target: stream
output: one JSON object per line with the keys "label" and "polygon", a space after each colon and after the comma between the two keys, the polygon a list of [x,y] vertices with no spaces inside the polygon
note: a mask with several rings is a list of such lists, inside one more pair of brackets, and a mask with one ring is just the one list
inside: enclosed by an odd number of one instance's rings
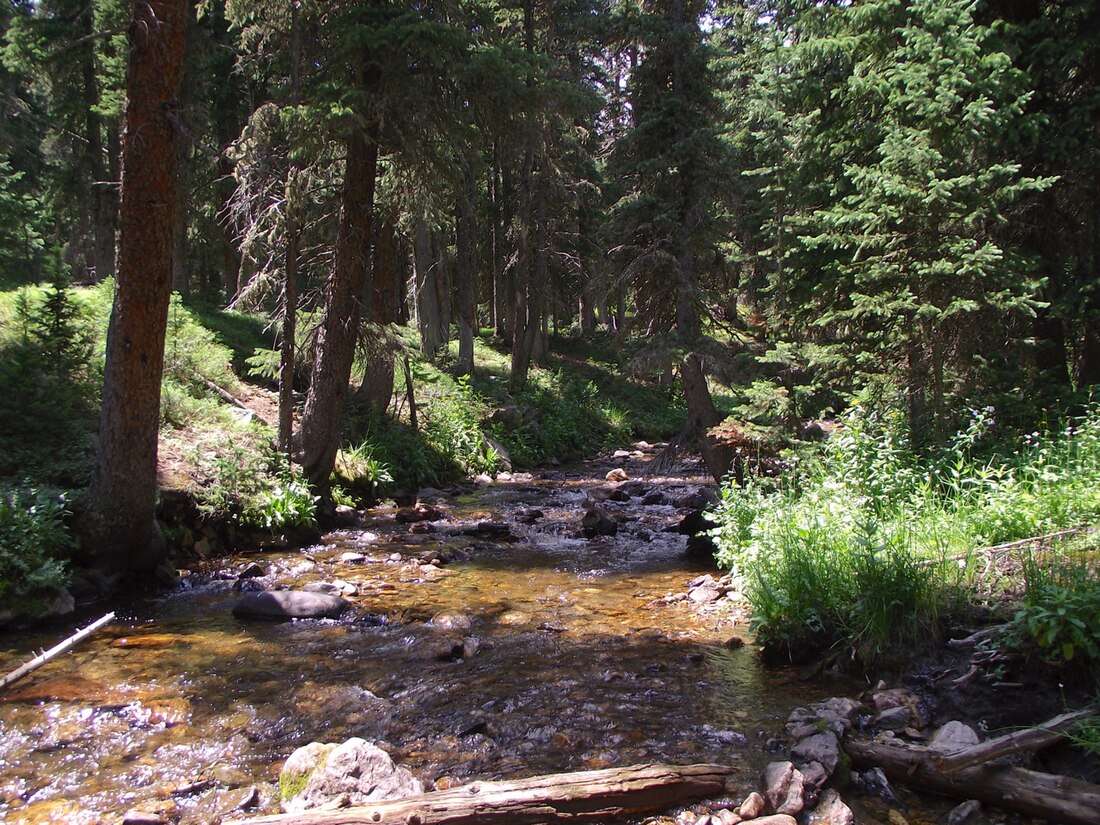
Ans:
{"label": "stream", "polygon": [[[114,823],[136,808],[182,823],[211,823],[234,814],[277,812],[278,767],[295,748],[313,741],[339,742],[355,735],[379,743],[430,787],[445,788],[468,781],[651,762],[733,764],[746,791],[756,787],[762,765],[775,759],[784,722],[792,707],[853,690],[847,683],[799,681],[791,672],[763,668],[745,638],[745,609],[732,592],[710,601],[688,597],[689,582],[707,572],[684,559],[685,537],[669,531],[686,513],[673,503],[707,483],[698,464],[684,462],[662,477],[643,477],[653,448],[640,449],[567,471],[515,476],[453,491],[437,506],[447,517],[434,522],[400,523],[395,508],[370,509],[360,525],[331,533],[309,548],[219,559],[217,568],[191,575],[171,596],[134,600],[118,608],[119,621],[0,695],[0,819],[11,822]],[[301,588],[313,582],[346,593],[354,607],[344,619],[272,623],[236,619],[231,611],[241,589]],[[600,503],[621,524],[615,537],[585,538],[579,533],[586,497],[603,497],[616,488],[603,474],[618,465],[633,479],[629,500]],[[6,672],[69,633],[65,626],[40,635],[0,634],[0,672]],[[81,613],[71,627],[82,626],[108,608]]]}

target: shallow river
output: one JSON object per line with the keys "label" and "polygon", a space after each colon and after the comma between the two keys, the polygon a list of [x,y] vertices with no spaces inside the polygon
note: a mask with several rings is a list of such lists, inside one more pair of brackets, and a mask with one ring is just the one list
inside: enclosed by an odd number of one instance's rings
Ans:
{"label": "shallow river", "polygon": [[[684,537],[664,530],[684,514],[670,503],[642,505],[639,496],[602,505],[623,522],[616,537],[580,538],[582,504],[591,489],[608,488],[605,464],[535,479],[523,476],[463,492],[440,505],[448,517],[430,526],[398,524],[393,510],[372,510],[363,525],[327,535],[322,543],[302,550],[225,559],[226,577],[197,577],[175,594],[122,607],[119,621],[0,696],[0,819],[12,822],[112,823],[136,807],[187,823],[208,823],[232,812],[276,812],[275,786],[281,762],[301,744],[359,736],[379,743],[429,785],[647,762],[717,762],[735,765],[746,789],[754,786],[773,739],[794,706],[851,690],[846,684],[802,684],[789,673],[761,668],[752,649],[726,644],[745,633],[743,608],[728,596],[707,605],[676,598],[701,571],[684,560]],[[341,581],[355,589],[353,615],[345,620],[268,623],[234,619],[237,574],[254,564],[255,578],[240,581],[246,587],[300,587],[312,581]],[[68,634],[64,627],[39,636],[0,634],[0,673]],[[705,483],[691,464],[675,475],[647,479],[644,486],[673,500]],[[641,476],[645,455],[621,460],[631,476]],[[511,537],[476,527],[486,522],[508,525]],[[107,608],[82,614],[73,624],[85,624]]]}

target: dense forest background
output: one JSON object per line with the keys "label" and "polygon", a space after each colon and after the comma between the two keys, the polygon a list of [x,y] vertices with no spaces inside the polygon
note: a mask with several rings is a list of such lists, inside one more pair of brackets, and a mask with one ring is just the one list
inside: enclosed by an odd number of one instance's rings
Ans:
{"label": "dense forest background", "polygon": [[[1100,377],[1100,44],[1095,37],[1100,11],[1093,2],[965,2],[961,0],[747,3],[468,0],[464,2],[226,2],[129,4],[115,0],[10,0],[1,7],[0,276],[8,289],[31,284],[96,284],[119,276],[114,312],[125,319],[125,284],[168,298],[128,249],[170,266],[170,288],[184,305],[228,307],[265,315],[279,335],[267,367],[282,389],[279,443],[296,454],[314,491],[327,496],[349,394],[383,414],[391,404],[405,325],[414,325],[421,354],[460,375],[475,371],[475,340],[486,330],[511,353],[506,388],[518,396],[558,335],[609,330],[630,371],[678,390],[687,411],[682,440],[699,444],[718,477],[731,463],[704,434],[726,417],[794,433],[805,420],[842,411],[855,400],[900,409],[915,447],[942,445],[980,409],[994,408],[1002,426],[1027,429],[1056,411],[1079,409]],[[126,214],[125,156],[154,146],[163,131],[169,171],[153,208]],[[118,496],[118,486],[140,487],[129,460],[104,458],[123,478],[92,477],[92,499],[115,502],[114,529],[153,502]],[[163,127],[143,133],[132,124],[151,79],[176,84],[147,108]],[[175,27],[184,60],[163,51],[137,62],[143,36]],[[72,378],[82,351],[70,337],[55,367]],[[106,391],[100,434],[119,431],[107,408],[127,405]],[[734,410],[713,400],[714,381],[739,390]],[[149,326],[153,349],[164,344],[164,321]],[[128,542],[148,545],[147,518]],[[293,390],[305,393],[295,430]]]}

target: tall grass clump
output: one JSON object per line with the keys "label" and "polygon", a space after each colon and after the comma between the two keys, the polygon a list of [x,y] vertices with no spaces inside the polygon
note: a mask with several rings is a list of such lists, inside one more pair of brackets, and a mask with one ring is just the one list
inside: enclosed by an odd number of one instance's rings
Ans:
{"label": "tall grass clump", "polygon": [[1056,431],[1034,432],[998,449],[991,445],[997,428],[991,408],[970,410],[967,425],[939,450],[923,453],[913,448],[900,411],[867,411],[857,406],[840,420],[837,430],[823,445],[798,451],[789,458],[789,470],[779,479],[751,478],[742,486],[726,485],[715,515],[719,560],[744,577],[753,609],[753,628],[766,649],[797,657],[835,646],[867,667],[936,634],[942,615],[967,582],[976,549],[1090,523],[1100,516],[1100,410],[1094,404],[1085,415]]}

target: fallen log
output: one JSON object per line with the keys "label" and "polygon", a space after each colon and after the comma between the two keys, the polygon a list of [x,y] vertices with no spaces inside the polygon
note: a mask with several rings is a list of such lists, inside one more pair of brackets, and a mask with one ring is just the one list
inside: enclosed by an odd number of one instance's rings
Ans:
{"label": "fallen log", "polygon": [[1077,825],[1100,825],[1100,786],[1079,780],[1016,767],[970,767],[948,773],[937,769],[934,764],[937,753],[926,746],[876,743],[852,740],[844,745],[853,765],[881,768],[891,780],[916,788],[962,799],[976,799],[1009,811],[1014,811],[1049,820]]}
{"label": "fallen log", "polygon": [[1091,706],[1080,710],[1058,716],[1040,725],[1015,732],[960,750],[933,757],[934,768],[945,773],[952,773],[969,767],[986,764],[1009,755],[1040,750],[1065,741],[1064,731],[1079,721],[1092,717],[1100,711],[1097,707]]}
{"label": "fallen log", "polygon": [[7,687],[73,647],[115,619],[115,614],[110,612],[83,629],[76,632],[63,641],[7,674],[0,679],[0,690]]}
{"label": "fallen log", "polygon": [[537,776],[513,781],[478,782],[464,786],[360,806],[331,810],[312,810],[297,814],[280,814],[244,820],[249,825],[477,825],[506,822],[510,825],[564,821],[609,819],[668,807],[681,802],[724,793],[732,767],[708,764],[680,766],[649,764],[619,768]]}

